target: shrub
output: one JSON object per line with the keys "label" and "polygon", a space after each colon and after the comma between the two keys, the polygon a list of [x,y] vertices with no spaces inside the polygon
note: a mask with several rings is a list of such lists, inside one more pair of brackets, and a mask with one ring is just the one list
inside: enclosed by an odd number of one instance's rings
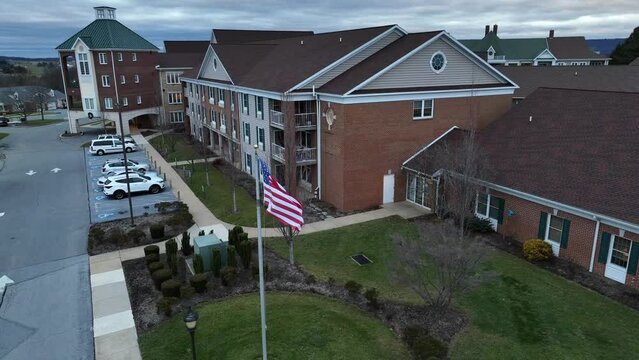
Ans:
{"label": "shrub", "polygon": [[149,245],[144,247],[144,253],[145,255],[154,254],[158,254],[159,256],[159,247],[156,245]]}
{"label": "shrub", "polygon": [[183,299],[188,299],[192,298],[195,294],[196,291],[195,290],[192,286],[188,285],[185,285],[180,287],[180,297]]}
{"label": "shrub", "polygon": [[158,261],[157,262],[153,262],[148,264],[148,269],[151,274],[158,270],[163,269],[164,269],[164,265],[162,262]]}
{"label": "shrub", "polygon": [[146,234],[144,231],[137,229],[131,229],[131,230],[127,232],[127,238],[132,241],[133,241],[134,244],[138,244],[143,241],[146,240]]}
{"label": "shrub", "polygon": [[237,263],[235,247],[231,245],[230,244],[227,248],[227,265],[234,268],[237,267]]}
{"label": "shrub", "polygon": [[178,258],[177,254],[169,258],[168,259],[168,264],[171,271],[173,275],[177,275],[178,273]]}
{"label": "shrub", "polygon": [[163,237],[164,237],[164,224],[154,224],[149,227],[150,234],[152,239],[159,239]]}
{"label": "shrub", "polygon": [[167,316],[170,317],[172,314],[172,304],[176,303],[179,300],[176,298],[168,297],[164,297],[159,300],[157,306],[157,310],[158,314],[162,313]]}
{"label": "shrub", "polygon": [[190,283],[197,293],[202,293],[206,291],[206,287],[208,280],[208,276],[205,274],[196,274],[190,279]]}
{"label": "shrub", "polygon": [[362,287],[362,285],[352,280],[349,280],[344,286],[351,296],[356,296],[361,291]]}
{"label": "shrub", "polygon": [[364,296],[367,300],[370,307],[376,309],[379,307],[378,299],[379,295],[379,293],[376,288],[369,288],[364,292]]}
{"label": "shrub", "polygon": [[335,285],[336,281],[333,277],[329,277],[327,281],[328,285],[331,286]]}
{"label": "shrub", "polygon": [[98,227],[92,227],[89,232],[89,239],[95,243],[104,241],[105,231]]}
{"label": "shrub", "polygon": [[237,241],[239,242],[244,241],[249,241],[248,234],[243,232],[237,235]]}
{"label": "shrub", "polygon": [[524,242],[523,250],[525,258],[530,261],[547,261],[551,259],[553,255],[552,249],[551,245],[544,241],[540,239],[529,239]]}
{"label": "shrub", "polygon": [[160,261],[160,257],[159,254],[150,254],[145,256],[145,262],[148,267],[151,263],[158,262]]}
{"label": "shrub", "polygon": [[177,280],[173,279],[168,279],[161,284],[161,291],[164,297],[180,297],[180,288],[181,284]]}
{"label": "shrub", "polygon": [[193,257],[193,265],[195,273],[198,274],[204,273],[204,268],[203,261],[201,255],[198,254]]}
{"label": "shrub", "polygon": [[448,350],[446,346],[434,338],[428,335],[424,335],[417,338],[412,347],[412,349],[416,359],[420,360],[441,359],[445,358],[447,354]]}
{"label": "shrub", "polygon": [[316,282],[316,277],[313,275],[311,274],[307,276],[306,280],[307,284],[312,284]]}
{"label": "shrub", "polygon": [[165,245],[167,258],[167,262],[169,263],[169,267],[172,262],[173,258],[177,257],[177,252],[178,248],[177,243],[175,239],[171,239],[167,241],[166,241]]}
{"label": "shrub", "polygon": [[468,219],[467,220],[467,229],[473,232],[480,233],[490,233],[494,231],[490,222],[488,219],[481,219],[477,217],[472,217]]}
{"label": "shrub", "polygon": [[167,220],[167,224],[173,226],[180,226],[178,225],[187,226],[193,224],[193,217],[191,213],[187,210],[185,211],[182,210],[178,211],[174,214]]}
{"label": "shrub", "polygon": [[166,281],[170,279],[171,279],[172,275],[170,270],[166,269],[161,269],[152,273],[152,278],[155,285],[158,290],[162,289],[161,288],[161,284]]}
{"label": "shrub", "polygon": [[247,240],[243,240],[238,243],[238,251],[244,268],[247,269],[250,267],[252,254],[252,248],[250,242]]}
{"label": "shrub", "polygon": [[222,264],[221,253],[219,249],[214,249],[212,250],[211,269],[212,271],[214,276],[219,278],[220,276],[220,271],[222,267]]}
{"label": "shrub", "polygon": [[222,280],[222,284],[225,286],[233,286],[235,279],[236,273],[236,269],[231,267],[225,266],[220,271],[220,275]]}
{"label": "shrub", "polygon": [[109,235],[109,241],[114,244],[120,246],[124,245],[127,241],[127,237],[125,233],[121,230],[116,228],[117,229],[112,229]]}
{"label": "shrub", "polygon": [[239,242],[239,235],[243,233],[244,232],[242,227],[240,226],[235,226],[233,229],[229,230],[229,234],[228,243],[231,245],[236,246]]}
{"label": "shrub", "polygon": [[[259,261],[256,259],[252,259],[251,268],[252,277],[256,280],[260,279],[259,278]],[[268,272],[268,266],[264,261],[264,269],[263,267],[264,273],[264,278],[266,279]]]}
{"label": "shrub", "polygon": [[184,256],[188,256],[192,254],[193,250],[190,244],[190,237],[189,233],[186,231],[182,234],[181,243],[181,249]]}

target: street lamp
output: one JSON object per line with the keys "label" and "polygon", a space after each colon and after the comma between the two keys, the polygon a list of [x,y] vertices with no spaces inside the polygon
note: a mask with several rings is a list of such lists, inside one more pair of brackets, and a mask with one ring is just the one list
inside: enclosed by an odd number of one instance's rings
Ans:
{"label": "street lamp", "polygon": [[191,337],[192,348],[193,360],[196,360],[195,337],[195,333],[198,317],[198,313],[189,307],[183,319],[186,327]]}

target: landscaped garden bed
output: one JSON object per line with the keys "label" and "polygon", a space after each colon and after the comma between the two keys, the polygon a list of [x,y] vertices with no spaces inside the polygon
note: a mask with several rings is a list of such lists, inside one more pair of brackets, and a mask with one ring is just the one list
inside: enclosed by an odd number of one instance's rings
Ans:
{"label": "landscaped garden bed", "polygon": [[180,234],[193,225],[193,220],[187,206],[180,202],[155,204],[159,213],[148,214],[134,218],[135,226],[131,226],[130,218],[92,224],[89,230],[88,241],[88,255],[96,255],[104,253],[158,242]]}
{"label": "landscaped garden bed", "polygon": [[149,142],[164,158],[168,162],[183,161],[194,160],[211,156],[211,152],[200,144],[196,142],[188,135],[181,133],[168,133],[152,138]]}

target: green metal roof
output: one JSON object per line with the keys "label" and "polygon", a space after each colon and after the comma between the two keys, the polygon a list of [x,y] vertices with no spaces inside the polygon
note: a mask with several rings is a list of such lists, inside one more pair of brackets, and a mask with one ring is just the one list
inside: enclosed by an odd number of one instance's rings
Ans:
{"label": "green metal roof", "polygon": [[116,20],[110,19],[97,19],[56,47],[56,50],[71,50],[78,37],[92,50],[104,49],[139,50],[145,50],[160,51],[157,47],[139,35]]}
{"label": "green metal roof", "polygon": [[464,45],[474,52],[479,53],[485,52],[492,46],[495,51],[495,56],[505,56],[505,60],[533,59],[543,51],[548,48],[547,42],[545,38],[531,38],[509,39],[502,39],[496,36],[492,31],[481,40],[460,40]]}

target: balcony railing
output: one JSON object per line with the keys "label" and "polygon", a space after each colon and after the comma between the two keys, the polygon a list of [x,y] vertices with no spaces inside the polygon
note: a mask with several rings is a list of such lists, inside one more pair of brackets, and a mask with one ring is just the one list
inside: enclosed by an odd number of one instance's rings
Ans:
{"label": "balcony railing", "polygon": [[[304,113],[300,114],[294,114],[295,120],[296,130],[313,129],[317,126],[317,122],[316,113]],[[279,112],[280,111],[271,110],[271,122],[272,126],[284,129],[285,126],[283,113]]]}
{"label": "balcony railing", "polygon": [[[296,151],[295,155],[296,157],[296,165],[303,165],[313,163],[315,163],[317,159],[317,149],[313,148],[299,147]],[[285,149],[282,145],[272,144],[271,155],[277,160],[281,162],[286,163],[285,154]]]}

